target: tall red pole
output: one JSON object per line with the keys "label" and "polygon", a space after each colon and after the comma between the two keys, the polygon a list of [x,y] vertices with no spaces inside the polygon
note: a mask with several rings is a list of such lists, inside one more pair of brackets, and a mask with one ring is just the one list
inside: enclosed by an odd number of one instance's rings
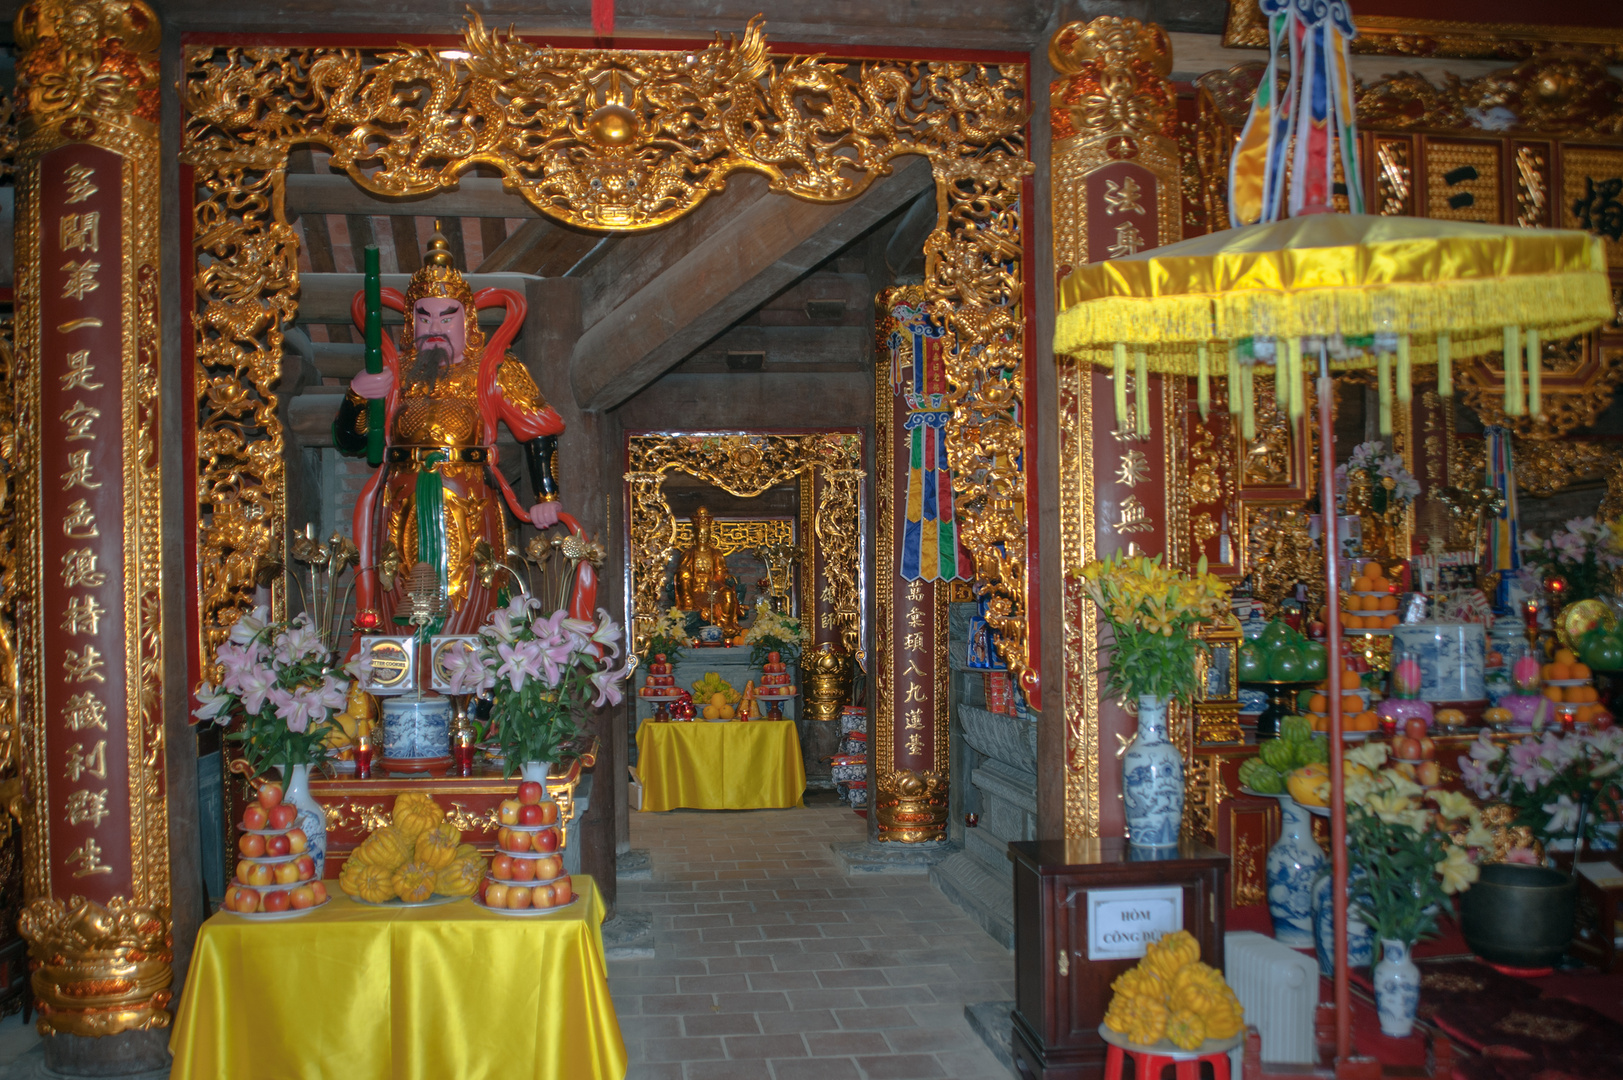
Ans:
{"label": "tall red pole", "polygon": [[1320,462],[1320,498],[1327,587],[1327,652],[1330,729],[1328,734],[1331,793],[1332,887],[1334,909],[1334,997],[1336,1012],[1336,1055],[1338,1063],[1350,1057],[1350,1002],[1347,963],[1347,882],[1348,878],[1343,757],[1343,719],[1341,705],[1341,624],[1338,583],[1340,575],[1334,476],[1335,464],[1332,419],[1333,384],[1329,374],[1326,353],[1321,343],[1319,360],[1318,397]]}

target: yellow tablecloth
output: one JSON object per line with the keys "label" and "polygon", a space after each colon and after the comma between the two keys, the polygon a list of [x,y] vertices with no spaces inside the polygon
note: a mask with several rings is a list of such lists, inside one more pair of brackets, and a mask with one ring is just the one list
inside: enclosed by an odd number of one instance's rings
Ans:
{"label": "yellow tablecloth", "polygon": [[705,809],[740,809],[785,808],[801,805],[806,782],[796,726],[791,720],[734,722],[643,722],[637,731],[638,771],[643,787],[642,810],[663,811],[679,807]]}
{"label": "yellow tablecloth", "polygon": [[201,927],[172,1036],[173,1080],[264,1077],[348,1080],[475,1080],[518,1077],[554,1080],[623,1076],[628,1060],[607,985],[600,926],[605,909],[590,877],[573,878],[582,899],[567,912],[523,919],[492,914],[465,900],[431,908],[391,909],[363,906],[336,892],[327,907],[289,921],[258,922],[218,913]]}

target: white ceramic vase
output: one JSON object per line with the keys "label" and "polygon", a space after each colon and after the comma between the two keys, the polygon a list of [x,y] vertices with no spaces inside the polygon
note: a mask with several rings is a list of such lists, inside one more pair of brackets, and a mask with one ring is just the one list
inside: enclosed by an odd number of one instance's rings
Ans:
{"label": "white ceramic vase", "polygon": [[533,781],[541,783],[545,793],[547,775],[550,769],[550,762],[528,761],[520,764],[520,773],[522,781]]}
{"label": "white ceramic vase", "polygon": [[1175,848],[1179,841],[1184,806],[1184,771],[1182,755],[1166,738],[1167,698],[1141,694],[1138,703],[1138,733],[1123,757],[1123,789],[1129,841],[1133,847],[1154,848]]}
{"label": "white ceramic vase", "polygon": [[1410,956],[1411,945],[1395,939],[1382,939],[1383,958],[1375,964],[1372,975],[1381,1032],[1388,1037],[1403,1038],[1411,1033],[1417,1009],[1420,989],[1420,972]]}
{"label": "white ceramic vase", "polygon": [[1314,916],[1313,885],[1327,866],[1326,856],[1312,836],[1311,815],[1289,796],[1280,796],[1281,822],[1280,838],[1270,850],[1266,860],[1269,910],[1276,940],[1293,948],[1314,948]]}
{"label": "white ceramic vase", "polygon": [[309,788],[309,764],[295,764],[288,771],[283,798],[285,802],[295,806],[298,812],[295,825],[305,833],[308,844],[307,850],[314,862],[314,876],[318,881],[323,877],[327,840],[326,820],[324,810],[311,794]]}

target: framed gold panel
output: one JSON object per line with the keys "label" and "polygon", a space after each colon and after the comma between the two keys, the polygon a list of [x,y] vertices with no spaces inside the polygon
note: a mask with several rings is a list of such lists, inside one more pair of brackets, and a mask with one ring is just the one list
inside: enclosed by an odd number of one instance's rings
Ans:
{"label": "framed gold panel", "polygon": [[1623,147],[1610,149],[1568,146],[1563,148],[1561,160],[1562,178],[1561,227],[1587,229],[1603,237],[1609,268],[1623,268]]}
{"label": "framed gold panel", "polygon": [[1425,145],[1426,177],[1425,215],[1434,219],[1498,224],[1501,219],[1500,179],[1503,145],[1498,142],[1459,142],[1429,139]]}

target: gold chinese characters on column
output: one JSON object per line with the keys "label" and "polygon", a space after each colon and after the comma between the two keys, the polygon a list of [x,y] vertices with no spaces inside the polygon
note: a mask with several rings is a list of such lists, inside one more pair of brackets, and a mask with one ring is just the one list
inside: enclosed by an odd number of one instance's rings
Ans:
{"label": "gold chinese characters on column", "polygon": [[43,1031],[101,1035],[168,1024],[170,895],[160,674],[157,238],[156,20],[142,2],[54,0],[25,4],[18,16],[20,115],[17,230],[18,590],[19,712],[30,801],[24,819],[26,906],[19,923],[35,960],[33,982]]}

